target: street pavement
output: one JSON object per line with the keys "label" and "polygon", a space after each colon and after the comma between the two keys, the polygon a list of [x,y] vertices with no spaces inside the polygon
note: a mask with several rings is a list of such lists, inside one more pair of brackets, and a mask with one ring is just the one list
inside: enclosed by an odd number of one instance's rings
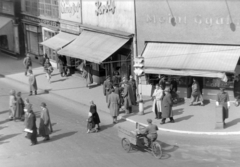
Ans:
{"label": "street pavement", "polygon": [[46,102],[50,112],[54,132],[50,135],[51,140],[47,142],[42,142],[43,138],[38,138],[39,144],[30,147],[30,141],[24,137],[24,126],[22,121],[8,121],[8,110],[9,92],[12,88],[23,93],[23,98],[28,97],[28,87],[24,84],[10,80],[6,78],[0,78],[0,167],[24,167],[28,166],[37,167],[43,166],[48,167],[121,167],[154,167],[158,166],[169,167],[190,167],[194,166],[199,167],[238,167],[240,163],[239,157],[240,147],[239,142],[240,136],[236,135],[230,136],[219,136],[197,135],[178,134],[159,131],[158,141],[161,145],[163,150],[163,157],[159,160],[154,158],[151,154],[141,149],[134,148],[130,153],[125,153],[121,147],[121,141],[117,134],[118,125],[130,131],[134,129],[135,125],[130,122],[122,120],[117,124],[113,125],[110,115],[106,112],[102,111],[98,111],[101,119],[101,131],[97,133],[86,134],[86,120],[89,108],[87,106],[47,93],[29,97],[30,101],[33,105],[33,109],[37,116],[37,127],[39,123],[40,106],[41,102]]}
{"label": "street pavement", "polygon": [[[136,106],[133,107],[133,114],[126,116],[120,113],[120,117],[127,120],[131,122],[139,122],[146,125],[146,119],[151,117],[154,121],[154,123],[158,125],[160,130],[163,131],[173,132],[177,133],[207,135],[240,135],[240,112],[239,107],[237,107],[232,104],[231,105],[229,117],[226,121],[226,125],[225,129],[219,130],[215,130],[215,101],[206,101],[205,106],[189,106],[190,102],[190,99],[185,99],[185,101],[181,103],[174,106],[173,108],[175,123],[169,123],[162,125],[159,124],[161,120],[155,120],[154,113],[151,112],[152,101],[150,97],[144,96],[144,108],[145,114],[141,116],[137,114],[138,112],[138,107]],[[37,61],[33,65],[33,71],[36,76],[40,94],[50,93],[50,94],[64,98],[69,101],[72,101],[89,107],[89,101],[92,100],[97,104],[99,110],[109,113],[109,109],[107,107],[105,99],[103,95],[102,85],[96,86],[89,88],[86,87],[85,79],[84,79],[77,75],[75,75],[68,77],[61,77],[57,69],[55,69],[52,76],[51,83],[48,82],[45,76],[42,68]],[[22,59],[16,60],[9,57],[1,53],[0,60],[0,74],[5,77],[14,81],[28,85],[28,77],[24,77],[24,70],[23,66]]]}

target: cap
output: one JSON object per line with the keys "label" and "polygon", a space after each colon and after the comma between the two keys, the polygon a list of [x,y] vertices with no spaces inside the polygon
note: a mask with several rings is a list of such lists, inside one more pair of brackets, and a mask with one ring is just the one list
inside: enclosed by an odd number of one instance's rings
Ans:
{"label": "cap", "polygon": [[147,119],[148,124],[149,123],[152,123],[152,119]]}
{"label": "cap", "polygon": [[41,105],[42,107],[46,107],[47,106],[45,102],[42,102]]}

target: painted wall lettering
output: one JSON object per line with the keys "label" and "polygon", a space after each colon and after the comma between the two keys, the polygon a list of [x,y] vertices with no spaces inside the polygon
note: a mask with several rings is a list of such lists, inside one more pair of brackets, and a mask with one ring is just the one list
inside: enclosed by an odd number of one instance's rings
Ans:
{"label": "painted wall lettering", "polygon": [[72,21],[80,23],[81,21],[81,1],[79,0],[60,0],[60,15],[61,19]]}
{"label": "painted wall lettering", "polygon": [[99,0],[96,2],[95,3],[97,9],[95,10],[95,14],[98,16],[103,14],[110,13],[114,14],[115,12],[115,8],[116,8],[114,0],[107,0],[105,5],[101,2],[99,1],[101,0]]}

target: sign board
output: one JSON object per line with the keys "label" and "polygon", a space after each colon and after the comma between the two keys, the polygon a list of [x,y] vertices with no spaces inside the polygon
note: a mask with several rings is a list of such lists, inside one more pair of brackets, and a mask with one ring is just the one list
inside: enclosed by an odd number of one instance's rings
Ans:
{"label": "sign board", "polygon": [[138,36],[139,52],[143,51],[144,45],[144,41],[176,42],[194,43],[227,44],[240,45],[240,38],[237,37],[240,36],[240,13],[239,11],[240,1],[233,1],[211,0],[202,1],[202,0],[158,0],[152,0],[151,2],[142,0],[138,0],[136,3],[136,17]]}
{"label": "sign board", "polygon": [[115,30],[122,31],[130,33],[134,33],[135,28],[134,13],[134,0],[82,0],[82,23],[88,25],[96,26],[104,28],[107,28]]}
{"label": "sign board", "polygon": [[79,23],[81,23],[81,0],[60,0],[59,2],[60,14],[60,18],[64,20],[71,21]]}

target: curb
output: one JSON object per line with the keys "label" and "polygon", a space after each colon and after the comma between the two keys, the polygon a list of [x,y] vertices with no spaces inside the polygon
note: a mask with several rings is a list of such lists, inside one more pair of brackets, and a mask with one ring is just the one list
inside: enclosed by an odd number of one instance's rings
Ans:
{"label": "curb", "polygon": [[[183,134],[198,135],[217,135],[221,136],[226,135],[240,135],[240,131],[234,132],[201,132],[187,131],[175,130],[163,128],[158,127],[159,130],[161,131],[175,133]],[[68,98],[57,94],[53,92],[49,92],[49,94],[54,95],[54,96],[62,98],[70,102],[71,102],[82,105],[88,107],[90,106],[87,104],[72,100]],[[0,75],[1,76],[8,79],[22,84],[27,85],[26,83],[14,79],[1,74]],[[133,119],[126,118],[123,116],[119,116],[120,118],[126,121],[136,124],[137,122],[137,121],[131,120]],[[138,123],[146,127],[147,125],[148,124],[140,123],[138,122]],[[99,111],[107,113],[106,111],[99,109],[98,109]],[[42,89],[38,89],[41,90],[43,92],[45,92],[46,91]]]}

